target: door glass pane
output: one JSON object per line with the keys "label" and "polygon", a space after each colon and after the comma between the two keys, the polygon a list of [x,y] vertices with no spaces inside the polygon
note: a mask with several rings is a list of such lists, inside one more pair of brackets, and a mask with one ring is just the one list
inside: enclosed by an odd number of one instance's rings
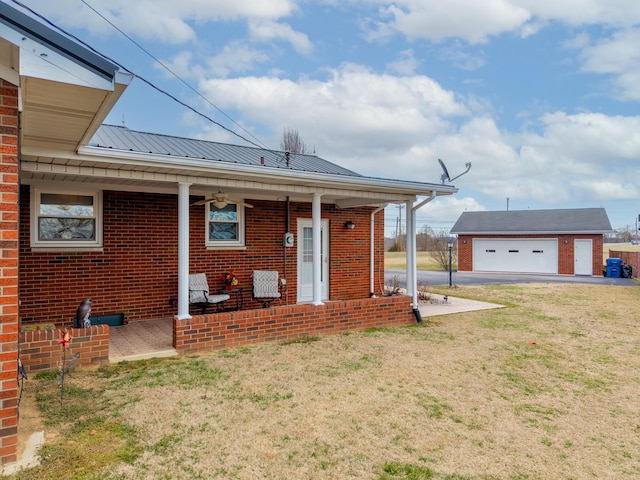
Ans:
{"label": "door glass pane", "polygon": [[303,227],[302,252],[302,282],[309,284],[313,282],[313,245],[312,228],[308,227]]}

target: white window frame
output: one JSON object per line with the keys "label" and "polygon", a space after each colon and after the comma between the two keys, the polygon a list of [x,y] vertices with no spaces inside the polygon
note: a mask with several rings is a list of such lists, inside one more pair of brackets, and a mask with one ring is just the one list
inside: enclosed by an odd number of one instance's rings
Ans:
{"label": "white window frame", "polygon": [[[211,203],[207,203],[205,210],[205,244],[207,248],[216,249],[224,249],[245,248],[245,206],[240,204],[234,204],[236,207],[237,218],[235,222],[238,226],[238,238],[233,240],[213,240],[209,238],[209,213],[211,208],[216,208]],[[219,223],[234,223],[230,221],[222,221]]]}
{"label": "white window frame", "polygon": [[[36,248],[62,250],[71,250],[75,251],[92,249],[91,250],[103,248],[103,225],[102,190],[68,190],[57,188],[52,188],[36,187],[32,186],[30,198],[31,214],[30,224],[31,226],[30,242],[32,248]],[[93,217],[95,220],[95,238],[91,240],[77,240],[71,241],[49,240],[39,240],[40,199],[42,194],[59,194],[89,196],[93,196],[94,212]]]}

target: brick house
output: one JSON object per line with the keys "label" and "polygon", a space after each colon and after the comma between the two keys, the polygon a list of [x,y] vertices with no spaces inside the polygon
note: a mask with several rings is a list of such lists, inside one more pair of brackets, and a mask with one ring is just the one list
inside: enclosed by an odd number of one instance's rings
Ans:
{"label": "brick house", "polygon": [[458,235],[458,271],[468,271],[557,274],[562,275],[602,275],[604,233],[611,231],[611,226],[605,210],[601,208],[533,210],[484,212],[464,212],[452,228],[450,233]]}
{"label": "brick house", "polygon": [[[0,2],[0,141],[2,241],[1,327],[2,331],[2,393],[0,437],[0,463],[16,460],[18,392],[17,371],[19,353],[27,337],[19,331],[26,326],[46,323],[67,329],[81,299],[93,298],[93,315],[123,313],[126,322],[165,317],[174,318],[174,345],[183,352],[211,346],[307,334],[312,329],[333,332],[384,324],[408,324],[417,310],[415,278],[415,214],[407,224],[409,297],[382,302],[384,246],[384,205],[403,202],[410,213],[436,197],[456,193],[456,187],[363,176],[313,155],[289,155],[283,152],[154,134],[101,124],[134,77],[91,51],[19,11]],[[222,287],[218,277],[230,268],[237,274],[244,292],[242,312],[203,315],[189,306],[188,274],[205,272],[213,289]],[[260,269],[277,270],[286,282],[280,302],[268,310],[250,296],[251,272]],[[108,345],[108,326],[100,325],[73,333],[77,337]],[[28,340],[54,346],[56,332]],[[221,200],[197,206],[195,202],[219,194]],[[211,333],[213,323],[233,334]],[[264,326],[278,323],[277,333]]]}

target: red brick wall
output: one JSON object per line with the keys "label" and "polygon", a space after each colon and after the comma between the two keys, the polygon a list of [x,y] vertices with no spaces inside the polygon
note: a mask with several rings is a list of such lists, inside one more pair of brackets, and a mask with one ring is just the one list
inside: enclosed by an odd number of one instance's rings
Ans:
{"label": "red brick wall", "polygon": [[18,185],[18,87],[0,79],[0,226],[0,335],[2,346],[0,350],[0,464],[8,463],[17,460],[18,389],[17,380],[18,336]]}
{"label": "red brick wall", "polygon": [[603,252],[603,235],[539,235],[507,236],[499,237],[495,235],[460,235],[458,238],[458,271],[473,271],[472,243],[474,238],[558,238],[558,274],[570,275],[574,275],[574,240],[579,239],[591,239],[593,252],[592,271],[594,276],[602,276]]}
{"label": "red brick wall", "polygon": [[[177,298],[177,196],[111,191],[103,192],[104,214],[104,248],[102,252],[43,253],[30,251],[29,186],[23,186],[21,192],[20,276],[21,314],[22,321],[36,323],[51,322],[61,327],[70,326],[78,305],[85,298],[93,298],[92,315],[125,313],[125,321],[172,316],[177,313],[176,307],[168,300]],[[311,218],[311,204],[292,204],[290,211],[291,232],[296,234],[296,245],[292,248],[283,248],[283,236],[286,231],[286,202],[249,200],[255,208],[246,210],[246,248],[238,250],[207,250],[204,244],[205,235],[204,206],[190,208],[190,272],[206,272],[212,290],[222,286],[219,276],[227,269],[233,269],[238,275],[241,287],[245,287],[245,308],[257,308],[261,305],[250,300],[251,272],[256,269],[276,269],[288,282],[288,295],[283,295],[283,303],[296,304],[297,245],[297,218]],[[325,204],[322,215],[330,220],[330,299],[335,300],[369,297],[369,225],[371,208],[340,210]],[[383,212],[376,214],[377,252],[376,284],[379,294],[383,275]],[[357,225],[355,230],[344,229],[344,222],[353,220]]]}
{"label": "red brick wall", "polygon": [[321,306],[303,305],[279,306],[269,308],[193,316],[190,320],[180,320],[174,317],[174,346],[178,352],[183,354],[271,341],[280,341],[318,335],[324,335],[350,331],[357,331],[375,327],[410,325],[416,322],[410,303],[412,299],[408,296],[395,296],[355,300],[329,302]]}
{"label": "red brick wall", "polygon": [[[52,370],[57,370],[63,359],[63,348],[56,342],[63,336],[63,331],[58,329],[20,332],[20,340],[21,348],[20,355],[22,363],[27,372],[32,372]],[[89,328],[70,329],[72,339],[66,353],[66,361],[70,362],[74,354],[80,354],[75,363],[76,366],[84,366],[107,363],[109,359],[109,325],[97,325]]]}

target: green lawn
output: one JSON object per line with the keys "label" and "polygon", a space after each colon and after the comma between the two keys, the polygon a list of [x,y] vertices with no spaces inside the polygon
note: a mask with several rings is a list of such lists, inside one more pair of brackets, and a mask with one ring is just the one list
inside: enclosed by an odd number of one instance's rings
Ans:
{"label": "green lawn", "polygon": [[[406,269],[406,252],[385,252],[385,269]],[[431,256],[430,252],[417,252],[417,270],[429,270],[433,271],[442,270],[442,269]],[[458,268],[454,262],[453,269]]]}

